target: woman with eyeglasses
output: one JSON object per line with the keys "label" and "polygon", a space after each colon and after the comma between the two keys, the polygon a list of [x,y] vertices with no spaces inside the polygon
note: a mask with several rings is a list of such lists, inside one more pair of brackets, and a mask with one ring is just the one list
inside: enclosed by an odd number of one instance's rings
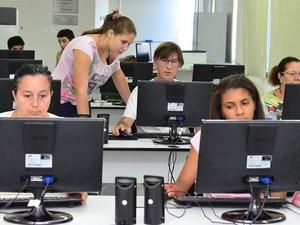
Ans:
{"label": "woman with eyeglasses", "polygon": [[266,106],[268,111],[274,110],[276,114],[278,119],[281,119],[282,117],[283,102],[285,89],[285,84],[290,83],[300,83],[300,60],[297,58],[288,56],[282,59],[279,64],[273,67],[269,75],[268,81],[272,86],[276,86],[277,88],[268,93],[263,97],[263,101]]}
{"label": "woman with eyeglasses", "polygon": [[[181,49],[178,45],[172,42],[164,42],[159,45],[156,49],[154,53],[154,64],[156,68],[157,72],[157,76],[152,80],[157,81],[175,81],[175,76],[177,72],[182,66],[184,63],[184,61]],[[136,118],[137,110],[137,101],[138,91],[137,86],[132,92],[128,100],[125,111],[123,116],[114,128],[113,127],[112,134],[115,136],[120,136],[121,131],[127,133],[131,133],[131,126],[133,125]],[[140,133],[168,133],[170,128],[157,127],[137,127],[137,131]]]}

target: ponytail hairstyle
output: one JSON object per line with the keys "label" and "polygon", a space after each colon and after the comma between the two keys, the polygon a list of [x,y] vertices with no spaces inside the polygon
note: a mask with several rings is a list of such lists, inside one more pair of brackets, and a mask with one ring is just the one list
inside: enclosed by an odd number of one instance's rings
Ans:
{"label": "ponytail hairstyle", "polygon": [[111,30],[113,31],[115,35],[124,34],[133,34],[136,36],[137,34],[135,26],[132,20],[129,18],[125,16],[121,16],[118,10],[114,10],[113,12],[109,14],[105,17],[103,25],[99,28],[94,29],[85,31],[81,34],[83,35],[92,34],[104,34]]}
{"label": "ponytail hairstyle", "polygon": [[269,74],[268,82],[273,86],[275,86],[280,85],[280,81],[278,75],[279,73],[281,77],[282,75],[282,73],[286,71],[287,67],[288,64],[292,62],[300,62],[300,60],[298,58],[289,56],[284,58],[279,62],[279,64],[275,66],[271,69],[271,70]]}

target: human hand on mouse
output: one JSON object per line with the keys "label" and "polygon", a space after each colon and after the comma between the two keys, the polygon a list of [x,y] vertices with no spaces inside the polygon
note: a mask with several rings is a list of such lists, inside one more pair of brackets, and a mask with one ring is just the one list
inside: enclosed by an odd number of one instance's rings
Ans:
{"label": "human hand on mouse", "polygon": [[131,134],[131,128],[125,126],[125,125],[121,123],[117,125],[112,129],[112,135],[114,136],[118,136],[123,135],[123,136],[127,134]]}

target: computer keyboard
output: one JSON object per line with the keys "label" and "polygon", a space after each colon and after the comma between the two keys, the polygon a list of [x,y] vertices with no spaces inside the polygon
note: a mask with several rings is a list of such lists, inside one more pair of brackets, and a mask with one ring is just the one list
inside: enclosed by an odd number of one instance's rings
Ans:
{"label": "computer keyboard", "polygon": [[[199,196],[179,196],[181,197],[174,198],[174,200],[177,204],[181,205],[198,206],[205,206],[209,205],[216,206],[234,206],[232,207],[241,206],[248,206],[250,202],[250,198],[243,197],[221,198],[217,197]],[[266,199],[265,206],[270,207],[276,207],[276,208],[280,207],[289,202],[284,198],[268,197],[270,198]],[[263,199],[262,202],[264,201]]]}
{"label": "computer keyboard", "polygon": [[[139,138],[153,138],[168,137],[169,135],[169,133],[136,133],[136,136]],[[184,133],[186,134],[178,135],[181,137],[192,137],[196,134]]]}
{"label": "computer keyboard", "polygon": [[114,136],[111,134],[108,135],[108,140],[136,140],[139,138],[134,134],[129,134],[126,136]]}
{"label": "computer keyboard", "polygon": [[[79,194],[75,194],[71,195],[66,193],[46,193],[45,197],[44,198],[44,206],[47,207],[71,207],[76,206],[81,204],[81,200]],[[28,202],[33,199],[33,194],[29,193],[20,193],[16,199],[14,198],[16,197],[17,193],[5,192],[6,193],[2,192],[0,194],[0,207],[4,206],[13,199],[15,199],[11,204],[10,204],[8,208],[28,207],[27,206]]]}

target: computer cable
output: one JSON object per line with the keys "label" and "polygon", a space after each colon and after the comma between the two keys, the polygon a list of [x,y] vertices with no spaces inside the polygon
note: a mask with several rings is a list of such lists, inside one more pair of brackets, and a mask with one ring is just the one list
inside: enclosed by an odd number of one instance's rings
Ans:
{"label": "computer cable", "polygon": [[170,150],[172,151],[169,152],[168,161],[168,176],[167,183],[174,183],[176,180],[174,176],[174,172],[177,159],[177,151]]}
{"label": "computer cable", "polygon": [[[203,208],[199,203],[200,202],[195,201],[195,203],[200,209],[204,217],[209,221],[214,224],[233,224],[237,225],[238,223],[233,222],[229,222],[217,221],[214,220],[207,215]],[[222,219],[221,217],[217,215],[214,209],[214,206],[209,202],[208,202],[212,211],[213,211],[214,216],[215,216],[220,219]],[[190,194],[186,194],[189,195],[190,197]]]}
{"label": "computer cable", "polygon": [[255,221],[259,218],[262,213],[263,212],[266,201],[269,195],[269,192],[270,184],[271,183],[267,182],[266,192],[264,192],[264,196],[261,206],[260,210],[257,215],[250,223],[250,225],[254,223],[255,223]]}
{"label": "computer cable", "polygon": [[[237,225],[239,223],[232,222],[228,222],[216,221],[212,219],[208,216],[207,215],[204,210],[202,206],[196,201],[194,203],[200,208],[204,217],[212,223],[217,224],[233,224]],[[176,218],[180,218],[184,216],[186,212],[186,209],[190,207],[185,206],[187,207],[184,207],[184,212],[178,217],[176,216],[178,215],[174,215],[168,211],[168,209],[166,206],[167,213],[168,213]],[[169,191],[166,193],[173,192],[184,193],[185,195],[190,196],[192,196],[188,193],[183,191],[177,190],[171,190],[173,191]],[[217,218],[222,219],[221,217],[217,215],[212,204],[210,204],[211,210],[212,208],[213,213]],[[172,206],[177,206],[173,204],[172,204]],[[177,208],[182,208],[182,206],[181,206]]]}
{"label": "computer cable", "polygon": [[[186,209],[189,207],[179,207],[175,204],[168,202],[166,202],[165,205],[166,212],[170,215],[176,218],[181,218],[185,215],[186,211]],[[172,209],[168,207],[168,205],[173,206],[177,209],[183,209],[183,212],[179,215],[177,215],[171,212],[170,209]]]}
{"label": "computer cable", "polygon": [[[251,199],[250,198],[250,203],[253,202],[254,198],[253,197],[253,192],[254,194],[252,184],[253,183],[249,182],[250,191]],[[248,217],[250,213],[252,204],[249,204],[247,212],[247,217],[245,219],[243,223],[243,225],[245,225],[245,221],[249,220],[248,219]]]}
{"label": "computer cable", "polygon": [[8,202],[0,209],[0,213],[3,214],[7,214],[7,212],[1,211],[7,209],[10,205],[14,203],[22,191],[23,192],[25,190],[29,183],[30,182],[28,178],[27,180],[26,178],[25,183],[21,188],[16,194],[15,197]]}

